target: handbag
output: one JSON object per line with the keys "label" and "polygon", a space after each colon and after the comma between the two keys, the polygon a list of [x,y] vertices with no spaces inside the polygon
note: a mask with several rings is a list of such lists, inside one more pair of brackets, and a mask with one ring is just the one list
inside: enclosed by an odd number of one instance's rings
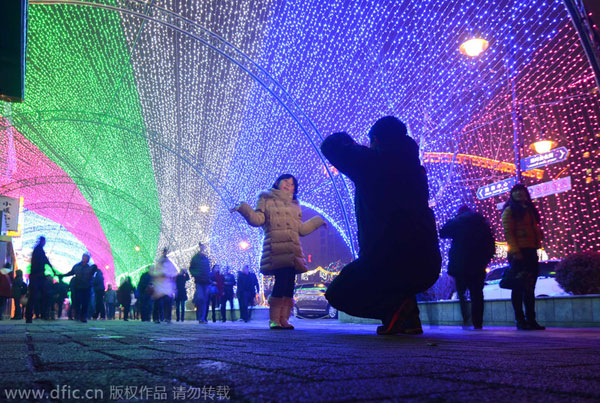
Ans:
{"label": "handbag", "polygon": [[513,290],[516,289],[523,288],[524,284],[524,272],[517,272],[513,269],[510,266],[504,273],[498,287],[505,289],[509,289]]}
{"label": "handbag", "polygon": [[498,287],[505,289],[510,289],[512,290],[525,288],[528,276],[528,273],[524,270],[522,270],[520,262],[509,258],[510,265],[504,272],[501,280]]}

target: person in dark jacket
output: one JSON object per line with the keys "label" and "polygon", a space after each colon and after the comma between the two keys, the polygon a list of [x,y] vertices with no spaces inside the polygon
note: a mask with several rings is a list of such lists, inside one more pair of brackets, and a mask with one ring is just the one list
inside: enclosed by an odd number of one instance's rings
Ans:
{"label": "person in dark jacket", "polygon": [[145,322],[149,322],[151,320],[152,306],[152,295],[153,293],[152,276],[151,276],[148,268],[140,277],[138,284],[138,293],[140,301],[140,311],[141,321]]}
{"label": "person in dark jacket", "polygon": [[117,301],[116,292],[112,288],[112,284],[108,284],[108,287],[104,295],[104,302],[106,305],[107,315],[107,319],[111,320],[115,320],[115,309]]}
{"label": "person in dark jacket", "polygon": [[224,292],[223,277],[220,273],[220,269],[219,265],[215,264],[212,269],[210,276],[209,295],[209,303],[206,308],[207,309],[206,316],[207,318],[208,314],[208,309],[210,304],[212,312],[212,323],[216,322],[216,309],[220,306],[220,302],[222,298]]}
{"label": "person in dark jacket", "polygon": [[176,287],[176,294],[175,298],[176,308],[176,317],[177,321],[184,321],[185,313],[185,304],[188,298],[187,297],[186,283],[191,279],[186,269],[182,269],[175,279]]}
{"label": "person in dark jacket", "polygon": [[4,268],[5,270],[0,271],[0,320],[2,320],[5,308],[6,302],[11,300],[13,294],[12,289],[12,281],[8,273],[13,270],[10,268],[10,264],[7,264]]}
{"label": "person in dark jacket", "polygon": [[95,264],[90,266],[89,264],[90,256],[88,253],[84,253],[80,262],[73,266],[72,270],[69,272],[58,276],[61,278],[74,275],[73,282],[74,290],[76,297],[73,302],[75,303],[75,315],[81,322],[85,323],[87,322],[89,306],[91,298],[92,282],[93,275],[99,270]]}
{"label": "person in dark jacket", "polygon": [[406,126],[395,117],[388,116],[378,120],[369,131],[370,147],[360,146],[347,133],[335,133],[326,138],[321,145],[322,152],[338,171],[350,178],[355,184],[355,210],[358,230],[359,258],[345,267],[328,288],[326,296],[331,306],[355,316],[379,319],[384,323],[377,330],[377,334],[392,334],[397,333],[418,334],[422,332],[415,295],[427,289],[437,281],[441,268],[441,258],[434,215],[428,204],[429,192],[425,170],[420,163],[418,145],[407,133]]}
{"label": "person in dark jacket", "polygon": [[106,311],[104,303],[104,296],[105,290],[104,277],[102,271],[98,270],[93,278],[93,287],[95,302],[95,306],[94,319],[99,319],[97,318],[106,319]]}
{"label": "person in dark jacket", "polygon": [[15,274],[15,278],[13,282],[12,295],[15,307],[14,315],[12,319],[15,320],[19,320],[23,319],[23,312],[21,302],[21,298],[26,294],[27,290],[27,286],[23,280],[23,272],[20,270],[16,270]]}
{"label": "person in dark jacket", "polygon": [[68,297],[69,285],[63,282],[61,277],[59,281],[53,284],[54,289],[53,293],[54,297],[54,303],[57,307],[57,314],[56,319],[60,319],[62,315],[62,311],[65,299]]}
{"label": "person in dark jacket", "polygon": [[245,265],[238,274],[237,287],[237,294],[239,305],[241,318],[244,322],[248,322],[250,319],[250,315],[249,306],[252,305],[256,295],[259,291],[258,279],[254,273],[250,273],[248,265]]}
{"label": "person in dark jacket", "polygon": [[221,316],[222,322],[226,322],[226,305],[229,300],[230,306],[230,312],[231,322],[235,321],[234,302],[234,292],[233,288],[236,284],[236,280],[235,277],[231,271],[230,267],[227,267],[224,269],[225,273],[223,277],[224,291],[223,296],[221,302]]}
{"label": "person in dark jacket", "polygon": [[123,313],[123,320],[128,321],[130,310],[131,312],[131,301],[132,303],[131,295],[134,291],[134,286],[133,286],[131,277],[127,276],[124,280],[119,287],[117,291],[117,299],[119,303],[122,307]]}
{"label": "person in dark jacket", "polygon": [[[463,325],[467,326],[471,318],[474,329],[482,329],[484,307],[483,288],[486,274],[485,270],[495,253],[495,243],[493,234],[489,224],[484,217],[464,204],[458,210],[456,217],[447,222],[440,231],[440,237],[452,239],[452,243],[449,253],[448,274],[454,277],[455,281],[463,319]],[[471,313],[469,309],[465,294],[468,289],[471,301]]]}
{"label": "person in dark jacket", "polygon": [[44,248],[46,241],[45,237],[40,236],[36,245],[33,250],[31,260],[28,293],[28,299],[26,309],[26,323],[32,323],[34,307],[41,309],[43,295],[43,291],[46,280],[45,277],[45,267],[47,264],[51,268],[55,275],[59,275],[49,261],[45,253]]}
{"label": "person in dark jacket", "polygon": [[209,297],[210,275],[210,262],[205,253],[205,249],[203,244],[199,242],[199,250],[193,257],[190,263],[190,275],[194,278],[195,286],[195,291],[193,299],[194,304],[196,307],[196,316],[199,323],[203,324],[207,323],[206,318],[207,308]]}

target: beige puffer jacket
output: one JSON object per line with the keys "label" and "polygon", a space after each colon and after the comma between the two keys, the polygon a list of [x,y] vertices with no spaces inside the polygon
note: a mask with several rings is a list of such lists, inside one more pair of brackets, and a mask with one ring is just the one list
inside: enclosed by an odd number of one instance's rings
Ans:
{"label": "beige puffer jacket", "polygon": [[294,267],[297,273],[307,272],[307,268],[300,242],[299,237],[308,235],[325,223],[320,216],[314,217],[303,223],[301,209],[297,200],[293,200],[290,193],[277,189],[270,189],[259,195],[256,209],[243,202],[237,209],[250,225],[257,227],[262,226],[265,233],[260,271],[264,274],[271,274],[274,270],[285,267]]}

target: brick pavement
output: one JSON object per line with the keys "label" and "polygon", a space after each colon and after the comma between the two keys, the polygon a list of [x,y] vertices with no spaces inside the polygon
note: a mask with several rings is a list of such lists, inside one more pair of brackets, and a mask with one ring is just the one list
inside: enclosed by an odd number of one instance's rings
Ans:
{"label": "brick pavement", "polygon": [[495,401],[600,401],[600,329],[551,329],[541,332],[518,332],[510,328],[491,328],[480,331],[468,331],[455,327],[426,328],[422,336],[375,336],[374,325],[342,324],[332,320],[296,320],[296,331],[270,331],[264,322],[214,324],[202,325],[193,322],[165,324],[113,321],[91,321],[85,324],[68,321],[34,321],[32,325],[7,320],[0,322],[0,379],[1,401],[15,401],[28,399],[8,399],[5,392],[37,390],[47,394],[48,400],[81,401],[82,393],[102,393],[102,401],[216,401],[229,398],[234,401]]}

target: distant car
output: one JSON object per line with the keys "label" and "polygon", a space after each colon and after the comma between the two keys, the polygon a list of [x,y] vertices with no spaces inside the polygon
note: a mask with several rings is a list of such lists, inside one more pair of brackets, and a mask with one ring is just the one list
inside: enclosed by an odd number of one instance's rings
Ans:
{"label": "distant car", "polygon": [[[535,289],[535,297],[545,297],[563,295],[569,295],[560,287],[555,278],[555,269],[559,261],[555,260],[539,261],[539,274]],[[487,273],[483,290],[485,300],[492,299],[510,299],[512,290],[500,288],[499,284],[504,272],[509,268],[508,264],[494,268]]]}
{"label": "distant car", "polygon": [[325,292],[328,287],[324,284],[303,284],[296,287],[294,295],[295,302],[293,310],[294,316],[299,317],[315,316],[322,317],[337,318],[338,313],[336,309],[330,306],[325,297]]}

